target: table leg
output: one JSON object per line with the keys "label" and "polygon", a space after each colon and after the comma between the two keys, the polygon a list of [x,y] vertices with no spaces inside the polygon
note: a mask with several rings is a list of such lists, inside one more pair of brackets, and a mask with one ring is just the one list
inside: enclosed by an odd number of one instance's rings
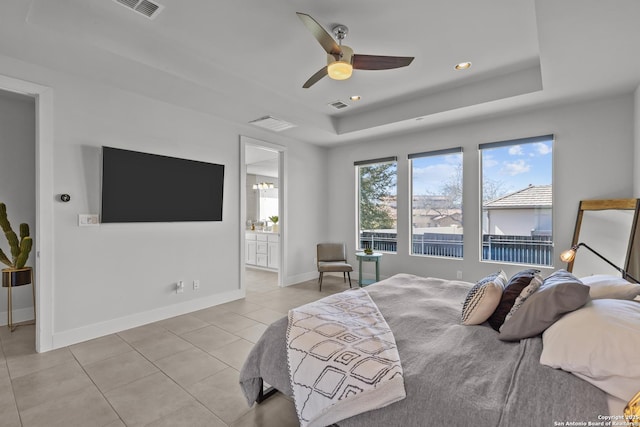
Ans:
{"label": "table leg", "polygon": [[13,332],[12,311],[12,286],[11,279],[9,280],[8,289],[8,317],[8,321],[7,325],[11,332]]}
{"label": "table leg", "polygon": [[359,258],[359,277],[358,281],[359,287],[361,287],[363,286],[362,277],[363,274],[362,269],[362,258]]}
{"label": "table leg", "polygon": [[379,257],[377,257],[375,262],[375,266],[376,282],[378,282],[380,281],[379,272]]}

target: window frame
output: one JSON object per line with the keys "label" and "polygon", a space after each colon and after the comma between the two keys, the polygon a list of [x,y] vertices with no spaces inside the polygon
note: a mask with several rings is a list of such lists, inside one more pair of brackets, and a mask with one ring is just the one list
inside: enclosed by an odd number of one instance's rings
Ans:
{"label": "window frame", "polygon": [[[480,263],[488,263],[514,265],[539,268],[553,268],[554,262],[554,240],[555,236],[554,221],[554,208],[555,204],[553,195],[554,179],[554,152],[555,138],[554,134],[548,134],[539,136],[521,138],[480,144],[478,145],[479,179],[479,237],[478,258]],[[514,261],[495,259],[484,259],[484,247],[485,207],[484,194],[485,182],[483,160],[483,150],[529,144],[539,143],[541,142],[550,142],[551,148],[550,173],[551,177],[550,181],[551,191],[550,226],[550,240],[546,241],[544,245],[537,245],[548,247],[548,256],[544,257],[548,260],[548,264],[543,264],[524,261]],[[515,193],[509,192],[500,197]],[[536,186],[547,185],[545,184],[537,184]]]}
{"label": "window frame", "polygon": [[[394,179],[396,202],[396,213],[397,215],[398,191],[398,163],[397,156],[390,156],[386,157],[359,161],[354,161],[354,167],[356,190],[355,205],[355,220],[356,238],[355,247],[357,251],[362,251],[365,249],[361,245],[361,212],[360,208],[361,192],[361,180],[360,167],[370,166],[380,164],[395,164],[395,181]],[[395,235],[395,251],[376,249],[374,251],[383,253],[396,254],[398,253],[398,231],[397,216],[396,214]]]}
{"label": "window frame", "polygon": [[462,175],[460,178],[461,194],[460,208],[461,212],[461,222],[464,218],[464,205],[463,201],[464,187],[464,151],[462,147],[455,147],[453,148],[443,149],[409,154],[407,157],[408,161],[409,197],[409,222],[408,226],[409,230],[409,237],[408,250],[409,256],[428,258],[434,258],[454,260],[464,260],[464,226],[462,229],[462,239],[459,244],[460,250],[460,256],[435,255],[420,253],[414,253],[413,249],[414,229],[413,213],[414,207],[414,179],[413,160],[428,157],[433,157],[444,156],[452,154],[460,154],[460,164]]}

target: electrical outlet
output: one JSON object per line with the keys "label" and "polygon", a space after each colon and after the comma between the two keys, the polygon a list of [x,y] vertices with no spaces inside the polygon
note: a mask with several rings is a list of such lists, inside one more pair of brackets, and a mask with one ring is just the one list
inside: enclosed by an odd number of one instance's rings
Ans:
{"label": "electrical outlet", "polygon": [[193,290],[199,290],[200,286],[200,281],[198,280],[194,280],[193,283]]}
{"label": "electrical outlet", "polygon": [[457,279],[462,279],[463,277],[463,272],[460,270],[458,270],[456,274]]}
{"label": "electrical outlet", "polygon": [[78,217],[78,225],[81,226],[99,226],[99,216],[96,214],[79,214]]}
{"label": "electrical outlet", "polygon": [[184,282],[182,281],[178,281],[176,285],[176,292],[177,294],[185,292],[184,291]]}

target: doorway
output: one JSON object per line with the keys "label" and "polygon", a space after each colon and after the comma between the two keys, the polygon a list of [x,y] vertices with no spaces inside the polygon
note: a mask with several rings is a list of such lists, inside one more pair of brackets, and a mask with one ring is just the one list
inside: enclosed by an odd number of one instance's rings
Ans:
{"label": "doorway", "polygon": [[44,352],[53,349],[52,306],[54,284],[53,275],[53,152],[53,92],[51,88],[9,77],[0,75],[0,89],[6,91],[28,96],[35,99],[35,203],[36,208],[34,238],[35,247],[32,251],[30,258],[35,265],[34,274],[36,286],[36,307],[35,348],[36,352]]}
{"label": "doorway", "polygon": [[284,206],[284,176],[284,147],[242,136],[241,141],[241,246],[241,288],[247,292],[267,292],[283,286],[283,273],[285,241],[284,237],[286,216]]}

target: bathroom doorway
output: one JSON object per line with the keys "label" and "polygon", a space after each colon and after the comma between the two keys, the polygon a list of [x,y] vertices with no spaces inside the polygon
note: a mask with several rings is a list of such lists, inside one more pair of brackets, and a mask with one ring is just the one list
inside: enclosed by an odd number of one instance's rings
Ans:
{"label": "bathroom doorway", "polygon": [[284,247],[284,214],[283,191],[284,183],[283,176],[284,170],[283,166],[284,152],[282,147],[242,136],[241,201],[241,248],[242,252],[241,285],[247,292],[267,292],[282,286],[282,271]]}

